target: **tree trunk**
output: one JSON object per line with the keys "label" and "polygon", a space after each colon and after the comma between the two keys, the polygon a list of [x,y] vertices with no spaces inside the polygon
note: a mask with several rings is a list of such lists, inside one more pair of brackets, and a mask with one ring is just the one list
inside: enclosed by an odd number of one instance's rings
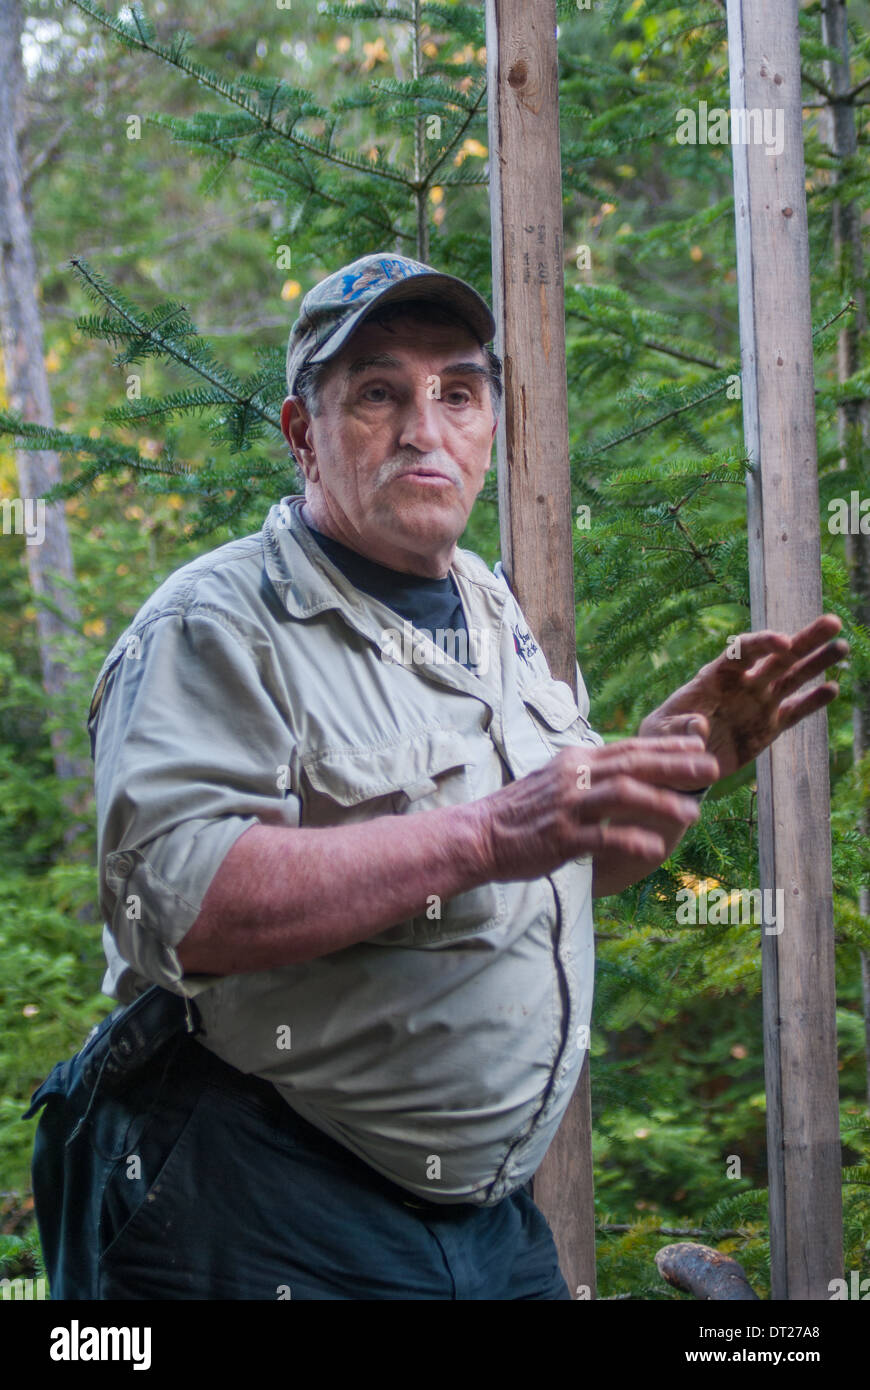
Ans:
{"label": "tree trunk", "polygon": [[[727,0],[731,110],[775,112],[783,140],[778,151],[759,142],[732,141],[735,203],[744,432],[751,469],[747,479],[751,611],[753,628],[795,633],[822,612],[820,528],[809,259],[803,142],[798,0]],[[821,1300],[829,1298],[829,1281],[843,1268],[842,1212],[829,799],[829,747],[824,709],[783,733],[757,760],[761,889],[777,892],[776,921],[766,911],[762,940],[772,1300]]]}
{"label": "tree trunk", "polygon": [[[860,205],[854,200],[847,203],[835,202],[832,209],[835,255],[843,290],[849,293],[857,306],[853,317],[840,332],[838,348],[838,379],[843,382],[859,370],[868,327]],[[843,178],[843,162],[852,159],[858,150],[854,103],[848,96],[851,82],[846,0],[822,0],[822,42],[840,53],[840,61],[824,63],[828,86],[835,99],[829,109],[829,145],[839,162],[834,182]],[[838,406],[838,425],[842,468],[847,468],[849,458],[865,458],[870,440],[870,402],[845,400]],[[846,549],[856,621],[866,628],[870,625],[870,536],[859,534],[846,536]],[[870,684],[856,682],[853,710],[853,750],[856,763],[870,751]],[[870,1102],[870,952],[861,950],[868,1102]],[[870,918],[870,888],[860,889],[859,910],[864,917]],[[865,806],[861,829],[870,835],[870,813]]]}
{"label": "tree trunk", "polygon": [[[54,422],[44,361],[43,338],[36,291],[36,273],[28,211],[25,202],[18,145],[24,79],[20,51],[21,15],[18,0],[0,0],[0,177],[0,324],[9,409],[29,422],[52,426]],[[40,498],[62,478],[58,455],[52,451],[29,452],[18,450],[16,454],[22,509],[16,527],[26,524],[30,533],[25,546],[30,582],[34,594],[43,683],[49,701],[58,697],[71,679],[56,645],[58,638],[78,635],[80,618],[78,607],[68,588],[74,581],[72,556],[63,502],[39,505]],[[50,734],[56,775],[64,782],[89,775],[89,765],[66,752],[67,733],[61,729]],[[68,789],[65,803],[75,813],[75,788]]]}
{"label": "tree trunk", "polygon": [[[416,255],[418,260],[428,264],[429,254],[429,234],[427,201],[428,189],[420,186],[422,171],[425,159],[424,123],[426,119],[418,109],[415,119],[414,142],[414,175],[417,186],[415,190],[416,231]],[[421,12],[421,0],[413,0],[412,75],[415,80],[420,78],[422,71],[422,34],[423,18]]]}
{"label": "tree trunk", "polygon": [[[521,0],[487,0],[488,123],[493,269],[493,307],[498,330],[496,346],[504,362],[505,399],[497,436],[502,561],[510,584],[556,678],[576,689],[576,626],[564,312],[562,196],[555,2],[530,5]],[[595,1298],[596,1286],[590,1073],[588,1049],[579,1080],[555,1137],[533,1180],[533,1196],[552,1228],[563,1275],[575,1299]]]}

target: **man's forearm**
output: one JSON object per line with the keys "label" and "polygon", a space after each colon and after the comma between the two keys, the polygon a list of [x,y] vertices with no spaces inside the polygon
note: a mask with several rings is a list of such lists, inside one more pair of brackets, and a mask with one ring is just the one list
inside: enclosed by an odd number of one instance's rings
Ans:
{"label": "man's forearm", "polygon": [[[276,968],[341,950],[422,913],[431,895],[445,900],[486,883],[536,880],[577,857],[593,854],[600,869],[606,855],[619,866],[639,860],[653,868],[698,814],[690,798],[666,788],[676,780],[696,781],[718,769],[715,760],[699,751],[700,738],[631,739],[614,746],[564,749],[541,767],[475,802],[408,815],[383,817],[355,825],[323,828],[250,827],[229,850],[207,891],[198,916],[176,950],[185,972],[225,975]],[[594,785],[578,777],[578,758],[595,767]]]}
{"label": "man's forearm", "polygon": [[470,806],[458,806],[407,816],[380,817],[357,825],[322,829],[251,826],[232,846],[210,884],[199,914],[176,951],[184,969],[188,973],[230,974],[269,969],[325,955],[363,940],[424,911],[431,894],[446,899],[488,881],[488,873],[479,819]]}

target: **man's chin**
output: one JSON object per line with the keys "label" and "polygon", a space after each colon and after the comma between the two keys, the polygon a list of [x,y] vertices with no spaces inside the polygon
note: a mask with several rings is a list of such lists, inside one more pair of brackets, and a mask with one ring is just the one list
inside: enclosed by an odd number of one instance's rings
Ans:
{"label": "man's chin", "polygon": [[384,508],[379,519],[383,525],[385,536],[391,543],[408,549],[420,554],[436,553],[454,545],[465,530],[467,519],[464,509],[457,506],[455,497],[451,503],[446,498],[440,502],[435,499],[422,499],[414,505]]}

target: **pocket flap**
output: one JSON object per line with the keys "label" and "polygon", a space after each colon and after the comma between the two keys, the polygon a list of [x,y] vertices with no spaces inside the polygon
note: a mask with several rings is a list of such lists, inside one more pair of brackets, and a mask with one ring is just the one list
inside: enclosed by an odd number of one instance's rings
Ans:
{"label": "pocket flap", "polygon": [[538,682],[522,692],[522,698],[547,725],[552,731],[561,732],[567,729],[578,719],[586,723],[578,708],[571,690],[566,682],[558,681]]}
{"label": "pocket flap", "polygon": [[317,754],[302,755],[301,763],[306,776],[315,789],[341,805],[349,806],[402,791],[410,802],[436,791],[436,778],[476,759],[475,742],[456,730],[431,730],[390,744],[365,748],[350,747]]}

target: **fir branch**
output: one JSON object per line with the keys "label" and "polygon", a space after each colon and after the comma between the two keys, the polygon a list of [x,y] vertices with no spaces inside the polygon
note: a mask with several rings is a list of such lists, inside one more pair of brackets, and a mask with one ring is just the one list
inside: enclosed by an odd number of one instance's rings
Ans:
{"label": "fir branch", "polygon": [[800,76],[802,81],[818,92],[824,97],[824,101],[818,105],[824,108],[834,103],[836,99],[827,84],[814,76],[809,70],[802,68]]}
{"label": "fir branch", "polygon": [[468,109],[466,117],[449,141],[446,147],[433,162],[423,177],[421,183],[421,189],[425,189],[432,182],[436,182],[435,176],[437,171],[456,147],[469,128],[478,112],[480,107],[486,96],[486,81],[485,77],[481,79],[480,89],[472,107]]}
{"label": "fir branch", "polygon": [[[430,31],[439,27],[445,30],[457,32],[466,40],[481,46],[485,37],[482,7],[462,4],[440,4],[435,0],[427,0],[425,7],[425,18]],[[330,4],[325,6],[323,13],[329,17],[357,21],[361,19],[380,20],[393,24],[401,22],[414,26],[414,11],[399,4],[387,7],[364,0],[358,4]]]}
{"label": "fir branch", "polygon": [[216,393],[195,389],[172,394],[158,398],[144,396],[120,406],[111,408],[105,412],[104,418],[107,422],[126,424],[137,421],[148,420],[202,411],[210,407],[225,405],[225,396]]}
{"label": "fir branch", "polygon": [[[141,50],[161,59],[244,112],[266,132],[294,147],[315,154],[327,163],[377,177],[404,187],[408,182],[406,176],[385,166],[377,168],[346,152],[339,151],[313,137],[304,137],[294,133],[295,118],[289,130],[276,122],[271,113],[277,96],[294,91],[277,79],[266,111],[249,99],[243,89],[245,85],[256,89],[265,79],[251,78],[228,83],[212,70],[191,60],[177,45],[169,46],[156,40],[152,26],[138,3],[131,5],[132,24],[128,24],[106,12],[92,0],[71,0],[75,5],[97,23],[109,31],[128,48]],[[312,109],[309,115],[318,112],[325,115],[316,105],[310,93],[305,93],[306,99]]]}
{"label": "fir branch", "polygon": [[676,526],[686,540],[693,558],[707,575],[711,582],[718,583],[719,577],[713,569],[705,553],[699,548],[686,524],[677,514],[682,502],[676,506],[668,509],[673,516]]}
{"label": "fir branch", "polygon": [[620,444],[648,433],[666,422],[679,416],[721,393],[727,386],[727,380],[714,385],[711,389],[701,391],[685,402],[641,425],[617,435],[595,448],[583,451],[581,457],[583,461],[596,457]]}
{"label": "fir branch", "polygon": [[48,427],[29,422],[14,414],[0,411],[0,434],[9,436],[14,447],[35,451],[51,450],[61,454],[75,454],[84,455],[91,460],[76,478],[54,485],[44,496],[46,501],[52,502],[73,496],[80,492],[102,473],[118,471],[127,467],[141,474],[159,474],[182,478],[190,476],[190,471],[185,465],[176,465],[171,457],[165,454],[161,459],[153,460],[116,441],[69,433],[55,427]]}
{"label": "fir branch", "polygon": [[[151,325],[144,323],[120,291],[110,285],[84,262],[72,257],[71,263],[93,296],[104,300],[141,340],[143,347],[157,354],[169,357],[207,381],[221,396],[223,400],[253,413],[275,428],[280,429],[280,418],[263,409],[244,393],[235,377],[215,363],[208,345],[198,341],[195,348],[186,349],[176,338],[166,336],[160,332],[162,325],[170,321],[177,313],[184,312],[184,306],[178,306]],[[133,360],[128,353],[122,360]],[[183,332],[195,332],[192,326]]]}
{"label": "fir branch", "polygon": [[[414,107],[419,100],[428,103],[436,109],[440,107],[450,111],[457,108],[474,114],[480,107],[480,95],[472,102],[467,102],[466,95],[446,82],[429,77],[400,80],[396,78],[382,78],[372,79],[365,91],[406,98],[409,106]],[[345,99],[341,99],[334,104],[333,110],[342,110]],[[485,86],[485,78],[478,72],[479,78]]]}
{"label": "fir branch", "polygon": [[[332,206],[342,213],[346,212],[348,205],[348,198],[346,189],[340,196],[330,194],[320,185],[316,184],[297,153],[295,157],[302,166],[308,180],[303,183],[302,179],[295,180],[283,167],[271,164],[264,160],[257,160],[247,153],[243,156],[245,165],[264,170],[277,185],[284,182],[291,187],[300,187],[311,197],[316,197],[323,202]],[[413,236],[399,228],[390,219],[372,215],[370,201],[366,203],[358,209],[361,214],[376,230],[380,240],[413,240]],[[160,117],[151,117],[155,123],[160,123]],[[378,214],[383,210],[383,206],[378,204]],[[205,146],[206,152],[211,147]]]}
{"label": "fir branch", "polygon": [[702,355],[698,352],[692,352],[671,346],[662,340],[644,337],[636,338],[631,335],[621,326],[610,323],[602,325],[596,316],[574,309],[569,309],[565,318],[574,317],[595,326],[603,326],[606,331],[627,341],[635,342],[646,348],[695,365],[699,365],[720,372],[726,369],[726,364]]}
{"label": "fir branch", "polygon": [[[849,102],[854,102],[856,96],[866,88],[870,86],[870,75],[848,90],[843,99]],[[862,105],[867,103],[857,103]]]}
{"label": "fir branch", "polygon": [[677,42],[688,34],[695,34],[706,27],[715,27],[721,35],[726,29],[725,17],[721,14],[714,14],[711,18],[703,19],[699,16],[691,24],[671,29],[666,28],[659,39],[643,52],[639,59],[637,66],[642,67],[649,63],[653,56],[666,44]]}

